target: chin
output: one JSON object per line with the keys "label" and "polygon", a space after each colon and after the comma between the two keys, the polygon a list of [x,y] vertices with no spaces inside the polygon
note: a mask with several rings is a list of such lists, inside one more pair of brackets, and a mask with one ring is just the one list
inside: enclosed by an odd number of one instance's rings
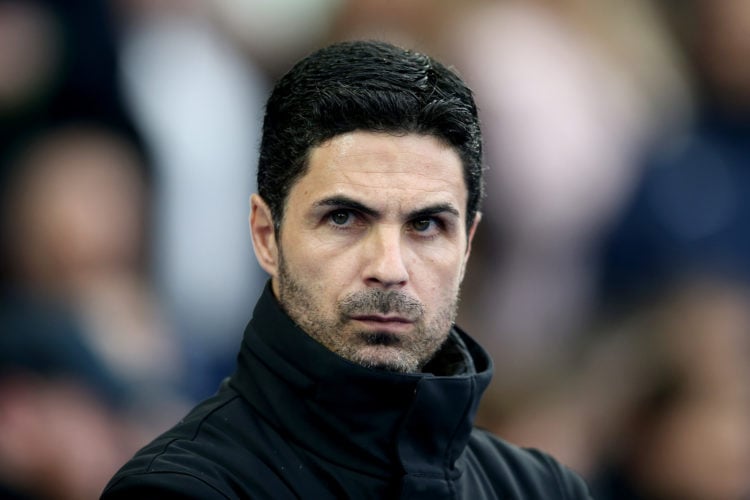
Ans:
{"label": "chin", "polygon": [[379,345],[381,346],[368,346],[359,351],[353,361],[367,368],[375,369],[398,373],[414,373],[419,371],[420,364],[414,356],[410,355],[399,348]]}

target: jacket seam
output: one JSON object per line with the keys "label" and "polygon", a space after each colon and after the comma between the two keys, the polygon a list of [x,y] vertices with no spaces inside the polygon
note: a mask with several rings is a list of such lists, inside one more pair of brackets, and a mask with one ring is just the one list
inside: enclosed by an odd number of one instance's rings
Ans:
{"label": "jacket seam", "polygon": [[559,491],[560,491],[563,498],[568,499],[568,495],[563,483],[560,469],[556,465],[547,454],[543,454],[544,459],[548,466],[552,471]]}

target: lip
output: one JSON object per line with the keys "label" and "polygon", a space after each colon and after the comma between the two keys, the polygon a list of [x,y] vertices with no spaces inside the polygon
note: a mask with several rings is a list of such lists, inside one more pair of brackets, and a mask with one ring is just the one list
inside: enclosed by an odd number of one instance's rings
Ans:
{"label": "lip", "polygon": [[382,330],[398,332],[399,331],[406,331],[412,328],[414,321],[400,316],[367,315],[357,315],[350,318],[375,330]]}

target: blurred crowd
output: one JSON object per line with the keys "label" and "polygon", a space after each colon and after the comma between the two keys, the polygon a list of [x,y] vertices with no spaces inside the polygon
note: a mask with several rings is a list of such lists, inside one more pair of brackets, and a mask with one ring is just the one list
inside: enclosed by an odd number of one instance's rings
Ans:
{"label": "blurred crowd", "polygon": [[496,375],[480,410],[480,424],[521,445],[543,448],[589,479],[596,499],[737,500],[750,499],[750,167],[750,2],[743,0],[287,0],[0,0],[0,498],[94,499],[111,475],[132,453],[214,388],[231,372],[245,322],[266,279],[255,262],[247,224],[264,101],[272,82],[297,59],[330,41],[376,37],[429,53],[455,67],[476,92],[485,138],[488,193],[464,287],[459,322],[492,352]]}

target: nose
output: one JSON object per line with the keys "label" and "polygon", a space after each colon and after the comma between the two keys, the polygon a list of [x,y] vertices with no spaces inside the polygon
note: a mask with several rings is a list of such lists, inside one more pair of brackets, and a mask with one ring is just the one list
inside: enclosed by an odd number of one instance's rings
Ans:
{"label": "nose", "polygon": [[370,286],[386,288],[403,287],[408,281],[409,276],[405,260],[401,231],[398,227],[387,226],[373,229],[368,236],[364,249],[365,255],[364,280]]}

